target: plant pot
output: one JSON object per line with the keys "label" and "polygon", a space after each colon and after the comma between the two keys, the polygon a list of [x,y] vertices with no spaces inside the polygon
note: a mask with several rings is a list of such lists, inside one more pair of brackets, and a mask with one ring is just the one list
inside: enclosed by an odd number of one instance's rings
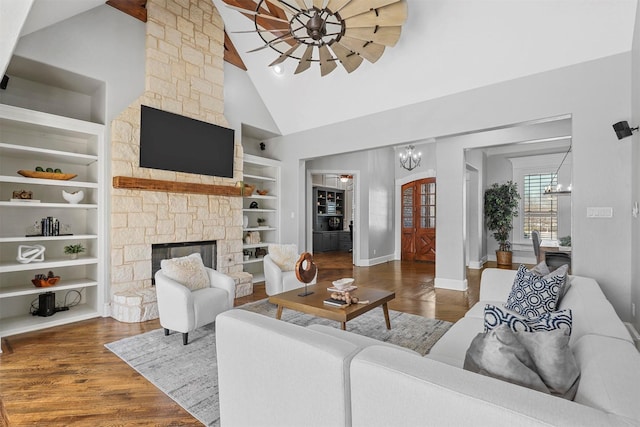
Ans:
{"label": "plant pot", "polygon": [[77,259],[78,255],[77,253],[71,253],[70,255],[69,253],[70,259],[75,260]]}
{"label": "plant pot", "polygon": [[507,268],[511,268],[512,266],[512,252],[510,251],[502,251],[496,250],[496,254],[497,264],[498,267]]}

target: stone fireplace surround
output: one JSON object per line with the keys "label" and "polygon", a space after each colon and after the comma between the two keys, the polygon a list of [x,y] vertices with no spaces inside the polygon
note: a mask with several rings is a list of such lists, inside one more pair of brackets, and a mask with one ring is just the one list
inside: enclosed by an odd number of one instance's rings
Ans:
{"label": "stone fireplace surround", "polygon": [[[209,185],[234,186],[242,179],[242,145],[236,141],[234,160],[234,179],[222,178],[143,168],[139,167],[140,112],[142,104],[222,126],[229,126],[224,115],[223,83],[224,26],[221,18],[210,0],[147,0],[145,92],[111,122],[111,173],[113,177],[129,177]],[[111,191],[111,252],[110,273],[111,315],[119,321],[138,322],[158,318],[155,290],[151,285],[152,272],[151,263],[152,244],[215,240],[217,244],[216,269],[232,277],[236,282],[236,296],[252,293],[251,275],[242,271],[242,198],[235,196],[184,193],[164,191],[148,191],[113,187]]]}

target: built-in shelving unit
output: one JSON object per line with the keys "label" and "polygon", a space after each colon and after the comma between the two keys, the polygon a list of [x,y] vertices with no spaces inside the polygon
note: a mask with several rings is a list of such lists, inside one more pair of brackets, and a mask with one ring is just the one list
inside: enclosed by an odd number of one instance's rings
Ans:
{"label": "built-in shelving unit", "polygon": [[[251,195],[245,195],[243,199],[243,215],[246,219],[246,226],[242,226],[245,239],[243,246],[244,253],[249,255],[249,259],[243,261],[244,271],[252,274],[254,283],[264,281],[264,275],[262,257],[256,255],[256,250],[266,250],[270,243],[280,243],[280,233],[278,226],[280,219],[280,161],[245,154],[243,163],[244,169],[244,183],[256,186]],[[260,237],[260,243],[249,243],[246,237],[250,234],[257,233]],[[268,194],[262,195],[258,194],[257,190],[266,190]],[[258,218],[264,219],[265,223],[259,223]],[[257,207],[250,207],[254,201]]]}
{"label": "built-in shelving unit", "polygon": [[[102,250],[104,235],[103,226],[104,216],[102,203],[104,199],[103,164],[104,125],[22,108],[0,104],[0,336],[7,336],[101,316],[104,308],[103,258]],[[46,317],[35,316],[30,313],[38,306],[38,295],[45,292],[54,292],[57,307],[72,305],[68,311],[61,311]],[[36,170],[37,166],[61,169],[64,173],[77,174],[75,178],[68,180],[29,178],[17,174],[17,170]],[[44,260],[21,263],[16,259],[20,245],[40,245],[45,247]],[[54,217],[64,226],[66,235],[43,236],[38,234],[37,224],[45,217]],[[50,270],[61,279],[54,287],[37,288],[30,282],[36,274],[47,274]],[[69,192],[80,190],[84,192],[84,199],[77,204],[66,203],[62,195],[62,190]],[[64,246],[80,243],[87,249],[74,260],[64,253]],[[12,201],[14,191],[32,191],[32,198],[40,202]]]}

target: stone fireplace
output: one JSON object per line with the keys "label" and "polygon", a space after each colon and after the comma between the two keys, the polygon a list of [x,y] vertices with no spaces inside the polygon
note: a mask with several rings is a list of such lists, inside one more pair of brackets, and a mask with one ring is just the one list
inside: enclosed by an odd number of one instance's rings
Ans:
{"label": "stone fireplace", "polygon": [[[146,26],[146,91],[111,123],[111,172],[113,177],[128,177],[207,185],[234,186],[242,180],[242,147],[238,140],[235,145],[233,178],[223,178],[144,168],[139,168],[139,145],[141,104],[222,126],[229,126],[223,114],[223,77],[224,36],[222,19],[210,0],[149,0],[146,4],[148,15]],[[251,282],[251,275],[242,272],[242,198],[237,196],[222,196],[164,191],[146,191],[135,189],[111,188],[111,260],[110,265],[112,316],[118,320],[133,322],[158,318],[155,303],[155,290],[152,286],[152,245],[159,244],[204,241],[216,241],[214,265],[217,270],[234,278],[244,294],[249,291],[246,284]]]}

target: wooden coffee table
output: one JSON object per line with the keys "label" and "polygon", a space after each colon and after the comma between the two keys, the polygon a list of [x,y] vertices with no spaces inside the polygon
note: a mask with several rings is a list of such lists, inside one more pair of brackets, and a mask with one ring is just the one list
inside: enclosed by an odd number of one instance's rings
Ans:
{"label": "wooden coffee table", "polygon": [[312,315],[341,322],[342,329],[346,331],[346,322],[381,305],[382,307],[387,329],[391,329],[390,321],[387,302],[395,298],[395,293],[384,290],[363,287],[359,286],[352,294],[358,297],[360,301],[370,301],[366,304],[353,304],[347,307],[336,307],[324,304],[324,300],[330,297],[331,292],[326,289],[333,286],[331,282],[322,282],[307,287],[308,291],[312,291],[313,294],[305,296],[299,296],[300,293],[305,292],[303,287],[269,297],[269,302],[277,305],[277,311],[276,318],[281,319],[283,308],[286,308]]}

